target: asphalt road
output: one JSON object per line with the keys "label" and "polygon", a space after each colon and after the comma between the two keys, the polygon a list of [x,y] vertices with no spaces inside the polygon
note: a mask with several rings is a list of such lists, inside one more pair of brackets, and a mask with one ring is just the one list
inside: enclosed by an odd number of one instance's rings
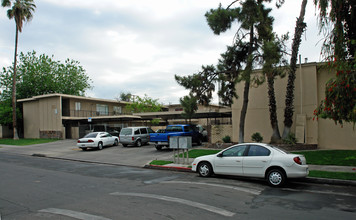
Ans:
{"label": "asphalt road", "polygon": [[[354,219],[356,215],[356,187],[350,186],[339,186],[299,183],[291,183],[282,188],[270,188],[264,181],[221,176],[213,178],[200,178],[196,174],[163,170],[154,170],[128,166],[101,164],[30,156],[31,152],[20,154],[12,152],[5,152],[3,147],[0,151],[0,219],[92,219],[96,220],[119,219],[334,219]],[[115,152],[120,148],[114,147],[101,151],[85,152],[73,150],[73,154],[88,155],[106,152]],[[168,155],[171,152],[162,152]]]}
{"label": "asphalt road", "polygon": [[122,145],[110,147],[106,147],[102,150],[90,149],[86,151],[83,151],[76,146],[76,140],[72,140],[62,140],[55,142],[43,144],[24,146],[12,146],[0,145],[0,152],[6,152],[15,154],[30,155],[52,157],[64,159],[83,161],[92,162],[105,163],[117,165],[124,165],[129,166],[142,167],[153,160],[159,159],[160,160],[173,160],[173,152],[165,148],[161,151],[157,151],[153,145],[145,145],[141,147],[133,147],[135,146],[123,147]]}

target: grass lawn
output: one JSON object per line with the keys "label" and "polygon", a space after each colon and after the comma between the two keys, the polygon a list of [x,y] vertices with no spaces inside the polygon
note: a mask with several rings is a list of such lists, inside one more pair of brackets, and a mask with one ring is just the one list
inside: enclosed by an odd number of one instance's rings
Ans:
{"label": "grass lawn", "polygon": [[356,166],[356,150],[320,150],[316,151],[312,151],[292,152],[294,153],[303,154],[306,158],[307,164],[320,165],[329,165],[350,166]]}
{"label": "grass lawn", "polygon": [[58,141],[58,139],[21,139],[17,140],[9,139],[0,139],[0,144],[10,145],[14,145],[21,146],[37,144],[48,143]]}
{"label": "grass lawn", "polygon": [[[209,155],[211,154],[215,154],[221,151],[222,150],[218,150],[204,149],[191,149],[193,150],[189,150],[189,158],[195,158],[201,156]],[[183,154],[178,155],[181,157],[183,157]]]}
{"label": "grass lawn", "polygon": [[158,160],[154,160],[149,164],[152,165],[164,165],[174,163],[171,161],[166,161]]}
{"label": "grass lawn", "polygon": [[311,170],[310,172],[309,170],[309,177],[324,178],[334,179],[347,180],[356,180],[356,175],[355,173],[341,172],[337,172],[319,171],[315,171]]}

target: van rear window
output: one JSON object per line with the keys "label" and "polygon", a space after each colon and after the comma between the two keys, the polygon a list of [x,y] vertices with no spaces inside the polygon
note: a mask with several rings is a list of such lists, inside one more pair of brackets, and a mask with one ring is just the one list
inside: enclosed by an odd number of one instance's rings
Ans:
{"label": "van rear window", "polygon": [[120,133],[122,135],[132,135],[132,129],[130,128],[123,128]]}

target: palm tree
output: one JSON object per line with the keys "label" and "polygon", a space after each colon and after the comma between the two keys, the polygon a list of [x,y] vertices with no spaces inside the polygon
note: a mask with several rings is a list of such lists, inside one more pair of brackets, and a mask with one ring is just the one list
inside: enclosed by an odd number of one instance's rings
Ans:
{"label": "palm tree", "polygon": [[304,23],[305,10],[307,4],[307,0],[303,0],[302,2],[300,14],[297,20],[295,30],[294,38],[292,44],[292,53],[290,63],[290,70],[288,76],[288,80],[286,92],[285,107],[284,118],[284,129],[283,133],[282,138],[287,138],[288,134],[290,133],[291,127],[293,123],[294,105],[294,83],[296,76],[295,72],[296,72],[298,52],[301,41],[301,37],[306,27],[306,23]]}
{"label": "palm tree", "polygon": [[12,2],[13,1],[7,0],[2,0],[1,3],[2,7],[9,7],[11,8],[7,11],[7,15],[9,19],[13,19],[14,18],[16,26],[15,43],[14,63],[13,72],[13,78],[12,101],[13,123],[13,139],[19,139],[18,136],[17,130],[16,115],[16,71],[17,59],[18,37],[18,32],[22,32],[22,28],[24,23],[30,21],[33,17],[33,13],[36,7],[33,0],[16,0]]}

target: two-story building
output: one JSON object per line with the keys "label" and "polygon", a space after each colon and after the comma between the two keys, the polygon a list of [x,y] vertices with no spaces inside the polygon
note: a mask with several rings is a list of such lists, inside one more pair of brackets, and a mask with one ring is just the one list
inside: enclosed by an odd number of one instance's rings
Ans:
{"label": "two-story building", "polygon": [[133,123],[134,124],[136,119],[140,120],[140,116],[135,116],[125,110],[125,106],[129,103],[121,101],[101,99],[61,94],[47,94],[19,100],[17,101],[23,104],[23,113],[24,135],[25,138],[58,138],[62,139],[67,138],[78,138],[84,135],[89,130],[108,131],[117,135],[121,128]]}

